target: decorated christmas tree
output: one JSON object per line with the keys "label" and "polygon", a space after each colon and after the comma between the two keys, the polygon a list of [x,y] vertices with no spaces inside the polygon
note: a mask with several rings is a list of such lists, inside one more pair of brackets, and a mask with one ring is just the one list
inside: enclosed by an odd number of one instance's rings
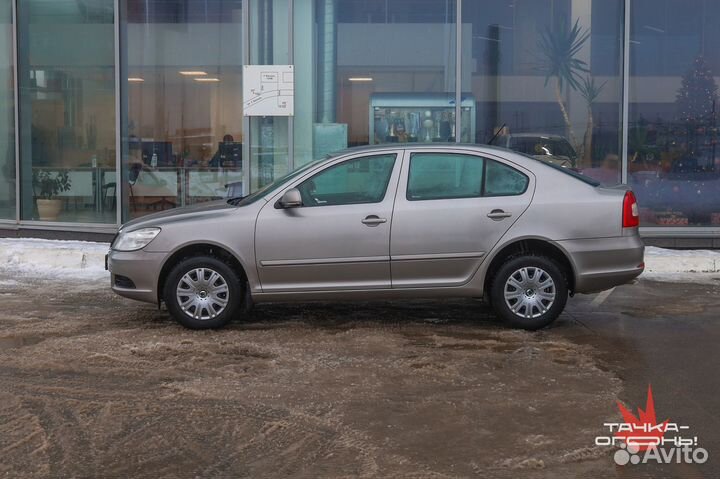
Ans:
{"label": "decorated christmas tree", "polygon": [[702,56],[697,56],[691,69],[683,76],[681,88],[677,91],[676,102],[679,120],[689,125],[707,124],[713,120],[717,98],[718,87],[711,72]]}

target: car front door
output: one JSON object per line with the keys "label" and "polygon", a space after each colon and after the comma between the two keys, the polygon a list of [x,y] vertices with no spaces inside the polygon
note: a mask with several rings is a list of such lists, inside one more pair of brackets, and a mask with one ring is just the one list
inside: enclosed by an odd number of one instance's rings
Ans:
{"label": "car front door", "polygon": [[393,214],[391,250],[392,287],[425,287],[462,285],[471,279],[486,255],[530,204],[534,184],[531,173],[521,171],[519,167],[498,158],[483,157],[464,150],[406,150],[408,160],[404,161]]}
{"label": "car front door", "polygon": [[[400,154],[396,151],[380,152],[340,160],[327,166],[321,171],[297,180],[278,192],[277,196],[263,207],[258,216],[256,227],[256,248],[257,268],[264,292],[317,291],[351,289],[387,288],[391,286],[389,249],[392,209],[401,165]],[[298,188],[302,198],[302,206],[291,208],[280,208],[277,200],[291,187]]]}

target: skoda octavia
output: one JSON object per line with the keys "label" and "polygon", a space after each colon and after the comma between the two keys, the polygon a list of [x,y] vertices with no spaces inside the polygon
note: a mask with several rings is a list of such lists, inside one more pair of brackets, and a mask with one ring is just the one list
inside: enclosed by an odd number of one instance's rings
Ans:
{"label": "skoda octavia", "polygon": [[644,247],[638,233],[638,207],[633,193],[625,187],[608,188],[567,169],[498,147],[447,145],[380,146],[348,150],[328,158],[307,164],[248,196],[166,211],[129,222],[120,228],[106,260],[115,293],[136,300],[165,305],[173,317],[189,328],[218,328],[246,314],[253,303],[321,300],[332,301],[466,297],[485,298],[499,317],[515,328],[538,329],[556,320],[572,294],[597,292],[631,281],[643,271]]}

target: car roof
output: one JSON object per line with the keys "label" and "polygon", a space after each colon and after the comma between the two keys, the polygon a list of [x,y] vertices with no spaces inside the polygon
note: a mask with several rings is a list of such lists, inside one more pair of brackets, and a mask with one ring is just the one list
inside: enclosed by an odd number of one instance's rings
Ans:
{"label": "car roof", "polygon": [[417,143],[387,144],[358,146],[349,148],[332,153],[328,156],[336,157],[366,152],[396,150],[416,149],[459,150],[470,150],[476,152],[483,152],[501,154],[516,153],[509,149],[497,146],[482,144],[456,143],[444,142],[442,143]]}
{"label": "car roof", "polygon": [[532,157],[504,147],[481,144],[453,143],[404,143],[400,144],[392,144],[370,145],[349,148],[328,155],[321,163],[346,156],[381,151],[385,152],[390,151],[397,151],[419,149],[426,150],[451,150],[456,151],[461,150],[498,157],[505,159],[532,171],[537,170],[537,165],[545,163]]}
{"label": "car roof", "polygon": [[517,134],[512,134],[504,135],[505,137],[528,138],[538,138],[557,139],[561,139],[566,140],[566,138],[560,135],[553,134],[539,133],[519,133]]}

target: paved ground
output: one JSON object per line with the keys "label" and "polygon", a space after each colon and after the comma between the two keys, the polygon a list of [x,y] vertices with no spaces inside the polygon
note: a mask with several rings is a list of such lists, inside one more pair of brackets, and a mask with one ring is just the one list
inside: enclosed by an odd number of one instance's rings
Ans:
{"label": "paved ground", "polygon": [[[535,333],[505,330],[479,301],[465,301],[257,307],[249,321],[215,332],[191,332],[180,327],[152,307],[114,297],[102,282],[46,281],[0,277],[0,477],[358,477],[718,477],[720,460],[719,377],[720,318],[717,311],[720,283],[698,284],[644,282],[615,289],[611,295],[578,297],[570,301],[568,312],[551,328]],[[615,400],[619,399],[634,409],[644,406],[647,384],[652,383],[658,417],[689,425],[701,445],[709,451],[711,461],[701,466],[615,466],[610,448],[594,447],[594,437],[605,433],[603,422],[620,420]]]}

